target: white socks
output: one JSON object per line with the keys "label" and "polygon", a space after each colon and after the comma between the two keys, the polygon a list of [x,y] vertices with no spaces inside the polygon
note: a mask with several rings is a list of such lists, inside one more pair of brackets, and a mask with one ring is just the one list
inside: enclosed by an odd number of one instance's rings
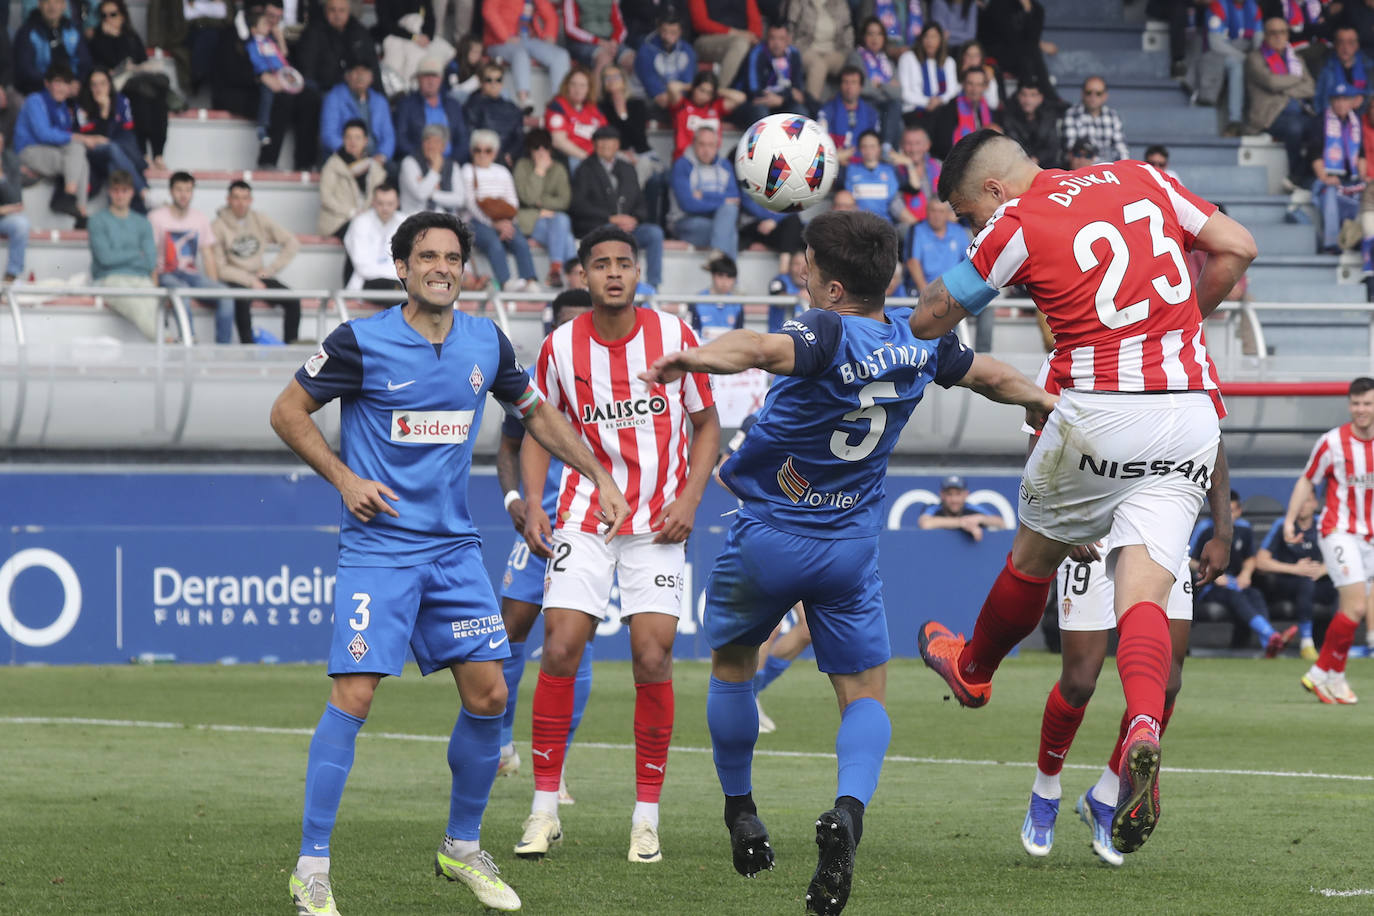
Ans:
{"label": "white socks", "polygon": [[544,813],[556,816],[558,812],[558,792],[535,790],[531,809],[531,813]]}
{"label": "white socks", "polygon": [[480,850],[480,840],[461,840],[445,836],[443,843],[443,851],[446,856],[460,860],[474,854]]}
{"label": "white socks", "polygon": [[632,825],[642,822],[647,822],[657,831],[659,823],[659,803],[640,802],[636,801],[632,816]]}
{"label": "white socks", "polygon": [[1105,766],[1102,774],[1092,790],[1092,795],[1099,803],[1113,806],[1117,804],[1120,782],[1119,776]]}
{"label": "white socks", "polygon": [[1061,783],[1059,774],[1048,775],[1037,768],[1032,791],[1037,795],[1048,800],[1060,799],[1062,795]]}
{"label": "white socks", "polygon": [[330,856],[300,856],[295,869],[295,873],[302,878],[318,873],[328,874],[330,869]]}

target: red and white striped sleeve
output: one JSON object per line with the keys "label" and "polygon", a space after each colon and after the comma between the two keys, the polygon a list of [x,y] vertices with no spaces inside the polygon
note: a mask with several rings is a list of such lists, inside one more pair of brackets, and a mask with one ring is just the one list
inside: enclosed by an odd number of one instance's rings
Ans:
{"label": "red and white striped sleeve", "polygon": [[563,410],[564,403],[554,355],[553,334],[549,334],[545,339],[538,355],[534,377],[535,386],[544,399],[555,408]]}
{"label": "red and white striped sleeve", "polygon": [[968,247],[968,257],[978,274],[994,289],[1001,289],[1022,281],[1029,254],[1016,199],[1001,206]]}
{"label": "red and white striped sleeve", "polygon": [[1329,432],[1321,437],[1316,444],[1302,475],[1313,484],[1318,484],[1331,467],[1332,461],[1330,442],[1331,433]]}

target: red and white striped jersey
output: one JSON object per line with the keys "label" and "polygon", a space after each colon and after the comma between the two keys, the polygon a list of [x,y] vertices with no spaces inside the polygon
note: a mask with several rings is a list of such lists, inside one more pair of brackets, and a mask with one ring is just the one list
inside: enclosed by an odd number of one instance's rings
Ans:
{"label": "red and white striped jersey", "polygon": [[1215,370],[1205,348],[1201,316],[1184,255],[1216,206],[1187,191],[1179,182],[1142,162],[1122,161],[1070,171],[1043,170],[1023,195],[1002,205],[967,250],[975,270],[994,288],[1023,285],[1046,317],[1055,341],[1050,373],[1061,388],[1129,392],[1203,390],[1212,392],[1222,415]]}
{"label": "red and white striped jersey", "polygon": [[[633,332],[619,341],[605,341],[598,336],[590,312],[556,329],[542,344],[534,380],[549,402],[563,411],[603,467],[608,468],[633,512],[621,534],[648,534],[663,507],[675,500],[687,478],[689,437],[687,433],[688,415],[714,405],[708,375],[691,373],[679,381],[651,388],[637,376],[662,355],[699,345],[692,329],[677,317],[638,307]],[[592,482],[567,465],[562,478],[554,527],[597,532],[599,505]]]}
{"label": "red and white striped jersey", "polygon": [[1354,435],[1352,424],[1347,423],[1324,434],[1317,442],[1303,474],[1315,487],[1325,482],[1325,502],[1320,521],[1321,536],[1337,532],[1350,533],[1367,539],[1374,538],[1374,440],[1365,440]]}

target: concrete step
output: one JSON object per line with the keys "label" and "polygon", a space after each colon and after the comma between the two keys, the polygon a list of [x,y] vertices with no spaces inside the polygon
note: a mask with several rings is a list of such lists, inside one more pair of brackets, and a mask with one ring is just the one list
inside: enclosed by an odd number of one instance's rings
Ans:
{"label": "concrete step", "polygon": [[1309,255],[1315,251],[1317,237],[1313,226],[1279,223],[1268,224],[1243,223],[1255,239],[1261,258],[1278,256],[1283,257]]}
{"label": "concrete step", "polygon": [[1237,165],[1240,147],[1237,140],[1221,138],[1200,138],[1188,136],[1152,135],[1148,141],[1138,138],[1129,143],[1132,155],[1143,160],[1147,146],[1159,143],[1169,150],[1170,166],[1173,170],[1186,166],[1232,166]]}
{"label": "concrete step", "polygon": [[1055,43],[1062,51],[1066,49],[1108,52],[1142,50],[1142,29],[1137,26],[1122,24],[1116,25],[1100,23],[1087,24],[1066,20],[1058,9],[1057,5],[1053,23],[1047,23],[1042,39]]}
{"label": "concrete step", "polygon": [[1288,195],[1248,194],[1225,193],[1213,196],[1209,199],[1226,204],[1228,215],[1247,226],[1281,223],[1289,205]]}
{"label": "concrete step", "polygon": [[1114,81],[1122,79],[1159,79],[1168,77],[1169,65],[1168,54],[1141,50],[1097,51],[1061,48],[1059,53],[1050,59],[1049,65],[1051,73],[1057,78],[1060,86],[1077,86],[1089,75],[1100,75],[1106,79],[1110,88]]}
{"label": "concrete step", "polygon": [[1218,136],[1216,113],[1213,109],[1186,106],[1133,105],[1129,106],[1113,106],[1120,115],[1126,135],[1134,141],[1159,135],[1206,138]]}
{"label": "concrete step", "polygon": [[1225,199],[1225,194],[1262,194],[1268,190],[1266,170],[1260,168],[1235,166],[1187,166],[1176,170],[1184,184],[1193,191],[1209,199]]}
{"label": "concrete step", "polygon": [[[254,125],[250,120],[233,117],[226,112],[195,109],[170,118],[165,158],[171,169],[209,170],[250,169],[256,165],[259,149]],[[290,162],[289,155],[284,153],[279,161]]]}
{"label": "concrete step", "polygon": [[1187,107],[1187,97],[1174,81],[1165,81],[1159,84],[1139,87],[1109,83],[1109,95],[1107,104],[1119,109],[1125,107],[1143,107],[1182,108]]}
{"label": "concrete step", "polygon": [[1068,26],[1085,28],[1095,26],[1121,26],[1129,21],[1121,3],[1098,0],[1055,0],[1046,6],[1046,29]]}

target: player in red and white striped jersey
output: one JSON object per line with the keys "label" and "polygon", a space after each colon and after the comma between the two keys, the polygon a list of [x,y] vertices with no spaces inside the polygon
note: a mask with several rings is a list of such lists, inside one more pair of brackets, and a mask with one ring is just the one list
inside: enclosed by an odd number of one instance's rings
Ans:
{"label": "player in red and white striped jersey", "polygon": [[1302,504],[1315,494],[1316,485],[1325,484],[1325,500],[1320,519],[1320,543],[1324,564],[1338,591],[1339,608],[1326,632],[1319,657],[1300,682],[1324,703],[1353,704],[1358,700],[1345,679],[1346,659],[1359,623],[1366,618],[1374,593],[1374,378],[1362,377],[1353,380],[1348,390],[1350,422],[1329,431],[1319,439],[1303,473],[1295,483],[1284,522],[1284,538],[1291,543],[1301,540],[1295,526]]}
{"label": "player in red and white striped jersey", "polygon": [[[663,355],[698,345],[692,330],[680,319],[632,304],[639,275],[634,237],[611,224],[587,234],[579,249],[594,309],[555,330],[543,344],[534,379],[551,404],[565,413],[600,463],[627,493],[631,519],[610,542],[601,536],[601,506],[588,478],[565,469],[553,526],[536,500],[528,501],[525,534],[533,554],[549,558],[543,603],[545,631],[539,678],[533,701],[532,753],[536,796],[515,853],[528,859],[542,856],[561,836],[557,796],[572,710],[575,674],[585,645],[604,615],[614,577],[618,576],[622,618],[628,619],[636,690],[634,721],[636,802],[632,823],[629,862],[659,861],[658,809],[673,722],[672,649],[683,601],[685,544],[719,447],[720,429],[707,377],[690,375],[672,383],[650,386],[638,377]],[[547,474],[548,454],[527,439],[520,458],[526,492],[535,492]]]}
{"label": "player in red and white striped jersey", "polygon": [[[1130,724],[1122,746],[1121,789],[1112,822],[1112,843],[1123,853],[1143,845],[1158,821],[1159,734],[1171,655],[1165,605],[1184,554],[1184,545],[1216,470],[1221,403],[1200,327],[1257,254],[1247,230],[1147,163],[1127,160],[1068,171],[1040,169],[1014,140],[984,129],[962,139],[943,162],[939,194],[979,230],[966,260],[928,286],[910,322],[918,337],[933,338],[986,308],[1004,285],[1024,285],[1046,318],[1055,339],[1050,371],[1063,393],[1027,463],[1020,490],[1020,521],[1008,562],[994,584],[967,643],[933,620],[922,626],[918,640],[923,657],[966,706],[984,705],[998,664],[1039,622],[1054,573],[1072,548],[1109,535],[1119,644],[1117,658]],[[1203,582],[1212,581],[1229,560],[1230,518],[1216,520],[1218,535],[1203,549]],[[1194,247],[1210,254],[1194,290],[1184,255]]]}

